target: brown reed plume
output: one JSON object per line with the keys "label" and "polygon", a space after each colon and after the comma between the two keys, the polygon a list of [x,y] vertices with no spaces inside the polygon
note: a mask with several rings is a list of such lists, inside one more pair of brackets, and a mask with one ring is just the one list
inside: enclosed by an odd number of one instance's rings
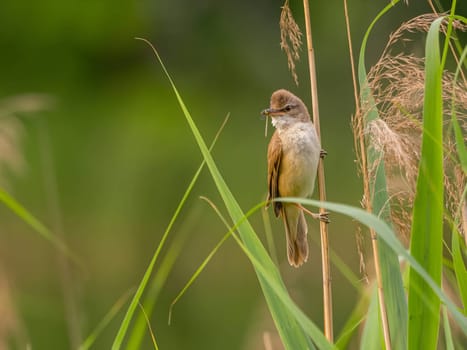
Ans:
{"label": "brown reed plume", "polygon": [[35,113],[41,112],[50,109],[55,103],[53,97],[45,94],[30,93],[7,97],[0,99],[0,186],[3,188],[9,188],[8,174],[20,175],[26,170],[26,162],[24,158],[22,146],[22,141],[24,137],[24,120],[18,116],[34,117]]}
{"label": "brown reed plume", "polygon": [[287,57],[288,67],[291,73],[295,83],[298,87],[298,77],[296,71],[296,63],[300,58],[300,53],[302,42],[302,33],[299,27],[295,21],[289,6],[289,0],[286,0],[282,8],[280,19],[280,30],[281,40],[280,44],[281,48],[285,53]]}
{"label": "brown reed plume", "polygon": [[[354,132],[359,133],[363,132],[375,149],[381,154],[384,161],[390,199],[391,217],[397,232],[407,244],[411,227],[411,209],[413,204],[420,157],[424,88],[424,59],[403,51],[412,42],[412,37],[428,31],[430,25],[438,16],[434,14],[425,14],[404,23],[391,35],[381,57],[368,73],[368,83],[374,99],[374,106],[369,103],[361,105],[363,116],[376,106],[380,118],[370,122],[363,131],[361,125],[354,124]],[[467,85],[464,79],[454,82],[454,75],[446,70],[443,74],[443,101],[445,121],[444,133],[445,177],[447,219],[450,221],[458,215],[458,209],[463,201],[462,191],[466,183],[466,176],[461,169],[457,158],[455,142],[450,125],[452,101],[454,101],[458,121],[465,135],[467,131]],[[369,167],[369,176],[374,178],[379,161]],[[453,26],[458,30],[466,31],[467,27],[456,21]],[[459,225],[459,230],[465,234],[463,228]]]}

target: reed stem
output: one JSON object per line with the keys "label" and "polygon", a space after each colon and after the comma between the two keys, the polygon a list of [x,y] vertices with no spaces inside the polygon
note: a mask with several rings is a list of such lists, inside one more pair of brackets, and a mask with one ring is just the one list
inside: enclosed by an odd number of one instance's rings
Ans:
{"label": "reed stem", "polygon": [[[333,341],[333,323],[332,300],[332,291],[330,265],[328,227],[326,222],[320,221],[320,233],[321,239],[322,261],[323,287],[324,328],[324,332],[327,339],[332,343]],[[313,121],[318,137],[321,141],[320,125],[317,88],[316,69],[312,37],[310,15],[309,4],[308,0],[303,0],[305,20],[308,58],[311,88],[312,106]],[[323,160],[321,158],[318,167],[318,177],[319,197],[321,201],[326,201],[325,180]],[[320,207],[320,213],[325,214],[325,209]]]}
{"label": "reed stem", "polygon": [[[379,306],[385,344],[386,350],[391,350],[391,344],[389,326],[385,301],[382,282],[381,268],[379,258],[377,235],[373,229],[370,229],[370,234],[372,242],[372,246],[377,283]],[[364,132],[359,132],[355,136],[359,140],[355,140],[356,144],[356,152],[360,151],[359,157],[361,164],[364,187],[364,198],[363,202],[366,210],[372,214],[373,209],[371,201],[369,176],[365,148]],[[358,97],[358,89],[352,45],[350,30],[350,23],[348,13],[347,0],[344,0],[344,9],[347,33],[352,74],[352,79],[354,87],[354,94],[356,109],[356,114],[357,122],[359,126],[358,130],[362,131],[364,123],[360,108],[360,105]]]}

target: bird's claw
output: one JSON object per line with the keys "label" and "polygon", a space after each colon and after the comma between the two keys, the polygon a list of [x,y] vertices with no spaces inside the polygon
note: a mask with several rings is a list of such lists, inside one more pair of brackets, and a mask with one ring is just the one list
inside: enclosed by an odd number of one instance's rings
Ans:
{"label": "bird's claw", "polygon": [[321,212],[323,213],[318,213],[314,214],[314,218],[317,219],[322,222],[326,223],[330,223],[329,214],[329,212]]}
{"label": "bird's claw", "polygon": [[320,151],[320,158],[324,159],[327,155],[328,154],[327,151],[323,150],[322,148]]}

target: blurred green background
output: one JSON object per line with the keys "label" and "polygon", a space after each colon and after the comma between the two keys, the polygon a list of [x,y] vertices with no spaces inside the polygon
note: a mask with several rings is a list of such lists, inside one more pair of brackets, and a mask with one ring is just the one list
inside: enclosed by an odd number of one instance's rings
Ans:
{"label": "blurred green background", "polygon": [[[0,324],[0,341],[6,341],[6,348],[65,349],[74,347],[67,325],[64,294],[74,298],[80,339],[86,338],[118,299],[139,282],[182,195],[202,158],[170,87],[150,49],[134,36],[148,38],[158,49],[208,144],[228,112],[232,115],[213,153],[225,180],[245,211],[266,198],[266,151],[268,140],[264,135],[264,122],[259,112],[268,105],[271,92],[279,88],[289,88],[310,105],[306,50],[302,50],[302,59],[298,64],[300,87],[296,87],[287,68],[286,55],[280,51],[279,15],[283,1],[146,1],[67,1],[45,0],[39,2],[6,0],[0,3],[0,116],[1,130],[13,143],[1,146],[2,159],[9,159],[13,166],[1,165],[1,185],[52,230],[62,232],[69,246],[84,263],[84,271],[72,268],[70,280],[63,282],[63,264],[54,248],[2,205],[0,209],[0,302],[4,319]],[[275,332],[251,264],[233,240],[228,240],[175,308],[171,327],[166,324],[170,302],[226,231],[214,212],[199,196],[207,196],[223,208],[208,172],[204,171],[170,236],[185,235],[183,248],[149,319],[161,349],[260,349],[263,331]],[[342,1],[311,1],[311,12],[317,63],[323,148],[329,152],[325,164],[328,200],[359,206],[362,185],[357,173],[350,122],[354,104]],[[285,256],[285,241],[282,223],[273,218],[272,223],[282,273],[294,300],[321,327],[322,321],[321,263],[317,222],[310,222],[311,257],[302,269],[289,268]],[[330,229],[331,247],[360,278],[355,236],[357,225],[347,218],[333,214]],[[430,10],[424,1],[398,5],[376,28],[370,40],[368,57],[375,62],[391,31],[404,20]],[[337,335],[357,300],[357,292],[333,266],[333,286],[335,329]],[[358,52],[362,36],[372,19],[388,1],[349,1],[354,49]],[[95,349],[109,349],[125,311],[126,305],[96,341]],[[301,1],[290,1],[296,20],[304,32]],[[259,212],[250,220],[265,243],[262,218]],[[13,104],[17,110],[13,119],[4,112]],[[143,349],[152,348],[147,334]],[[34,107],[34,103],[45,104],[46,108]]]}

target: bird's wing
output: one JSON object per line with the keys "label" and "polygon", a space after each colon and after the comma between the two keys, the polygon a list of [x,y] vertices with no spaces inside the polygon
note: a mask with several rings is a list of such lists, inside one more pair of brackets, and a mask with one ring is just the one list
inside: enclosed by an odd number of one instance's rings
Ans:
{"label": "bird's wing", "polygon": [[[268,148],[268,196],[267,200],[270,201],[280,196],[279,191],[279,174],[280,164],[282,156],[282,147],[281,140],[279,136],[277,129],[271,139]],[[282,206],[280,202],[274,202],[274,211],[276,216],[280,216],[280,211]]]}

